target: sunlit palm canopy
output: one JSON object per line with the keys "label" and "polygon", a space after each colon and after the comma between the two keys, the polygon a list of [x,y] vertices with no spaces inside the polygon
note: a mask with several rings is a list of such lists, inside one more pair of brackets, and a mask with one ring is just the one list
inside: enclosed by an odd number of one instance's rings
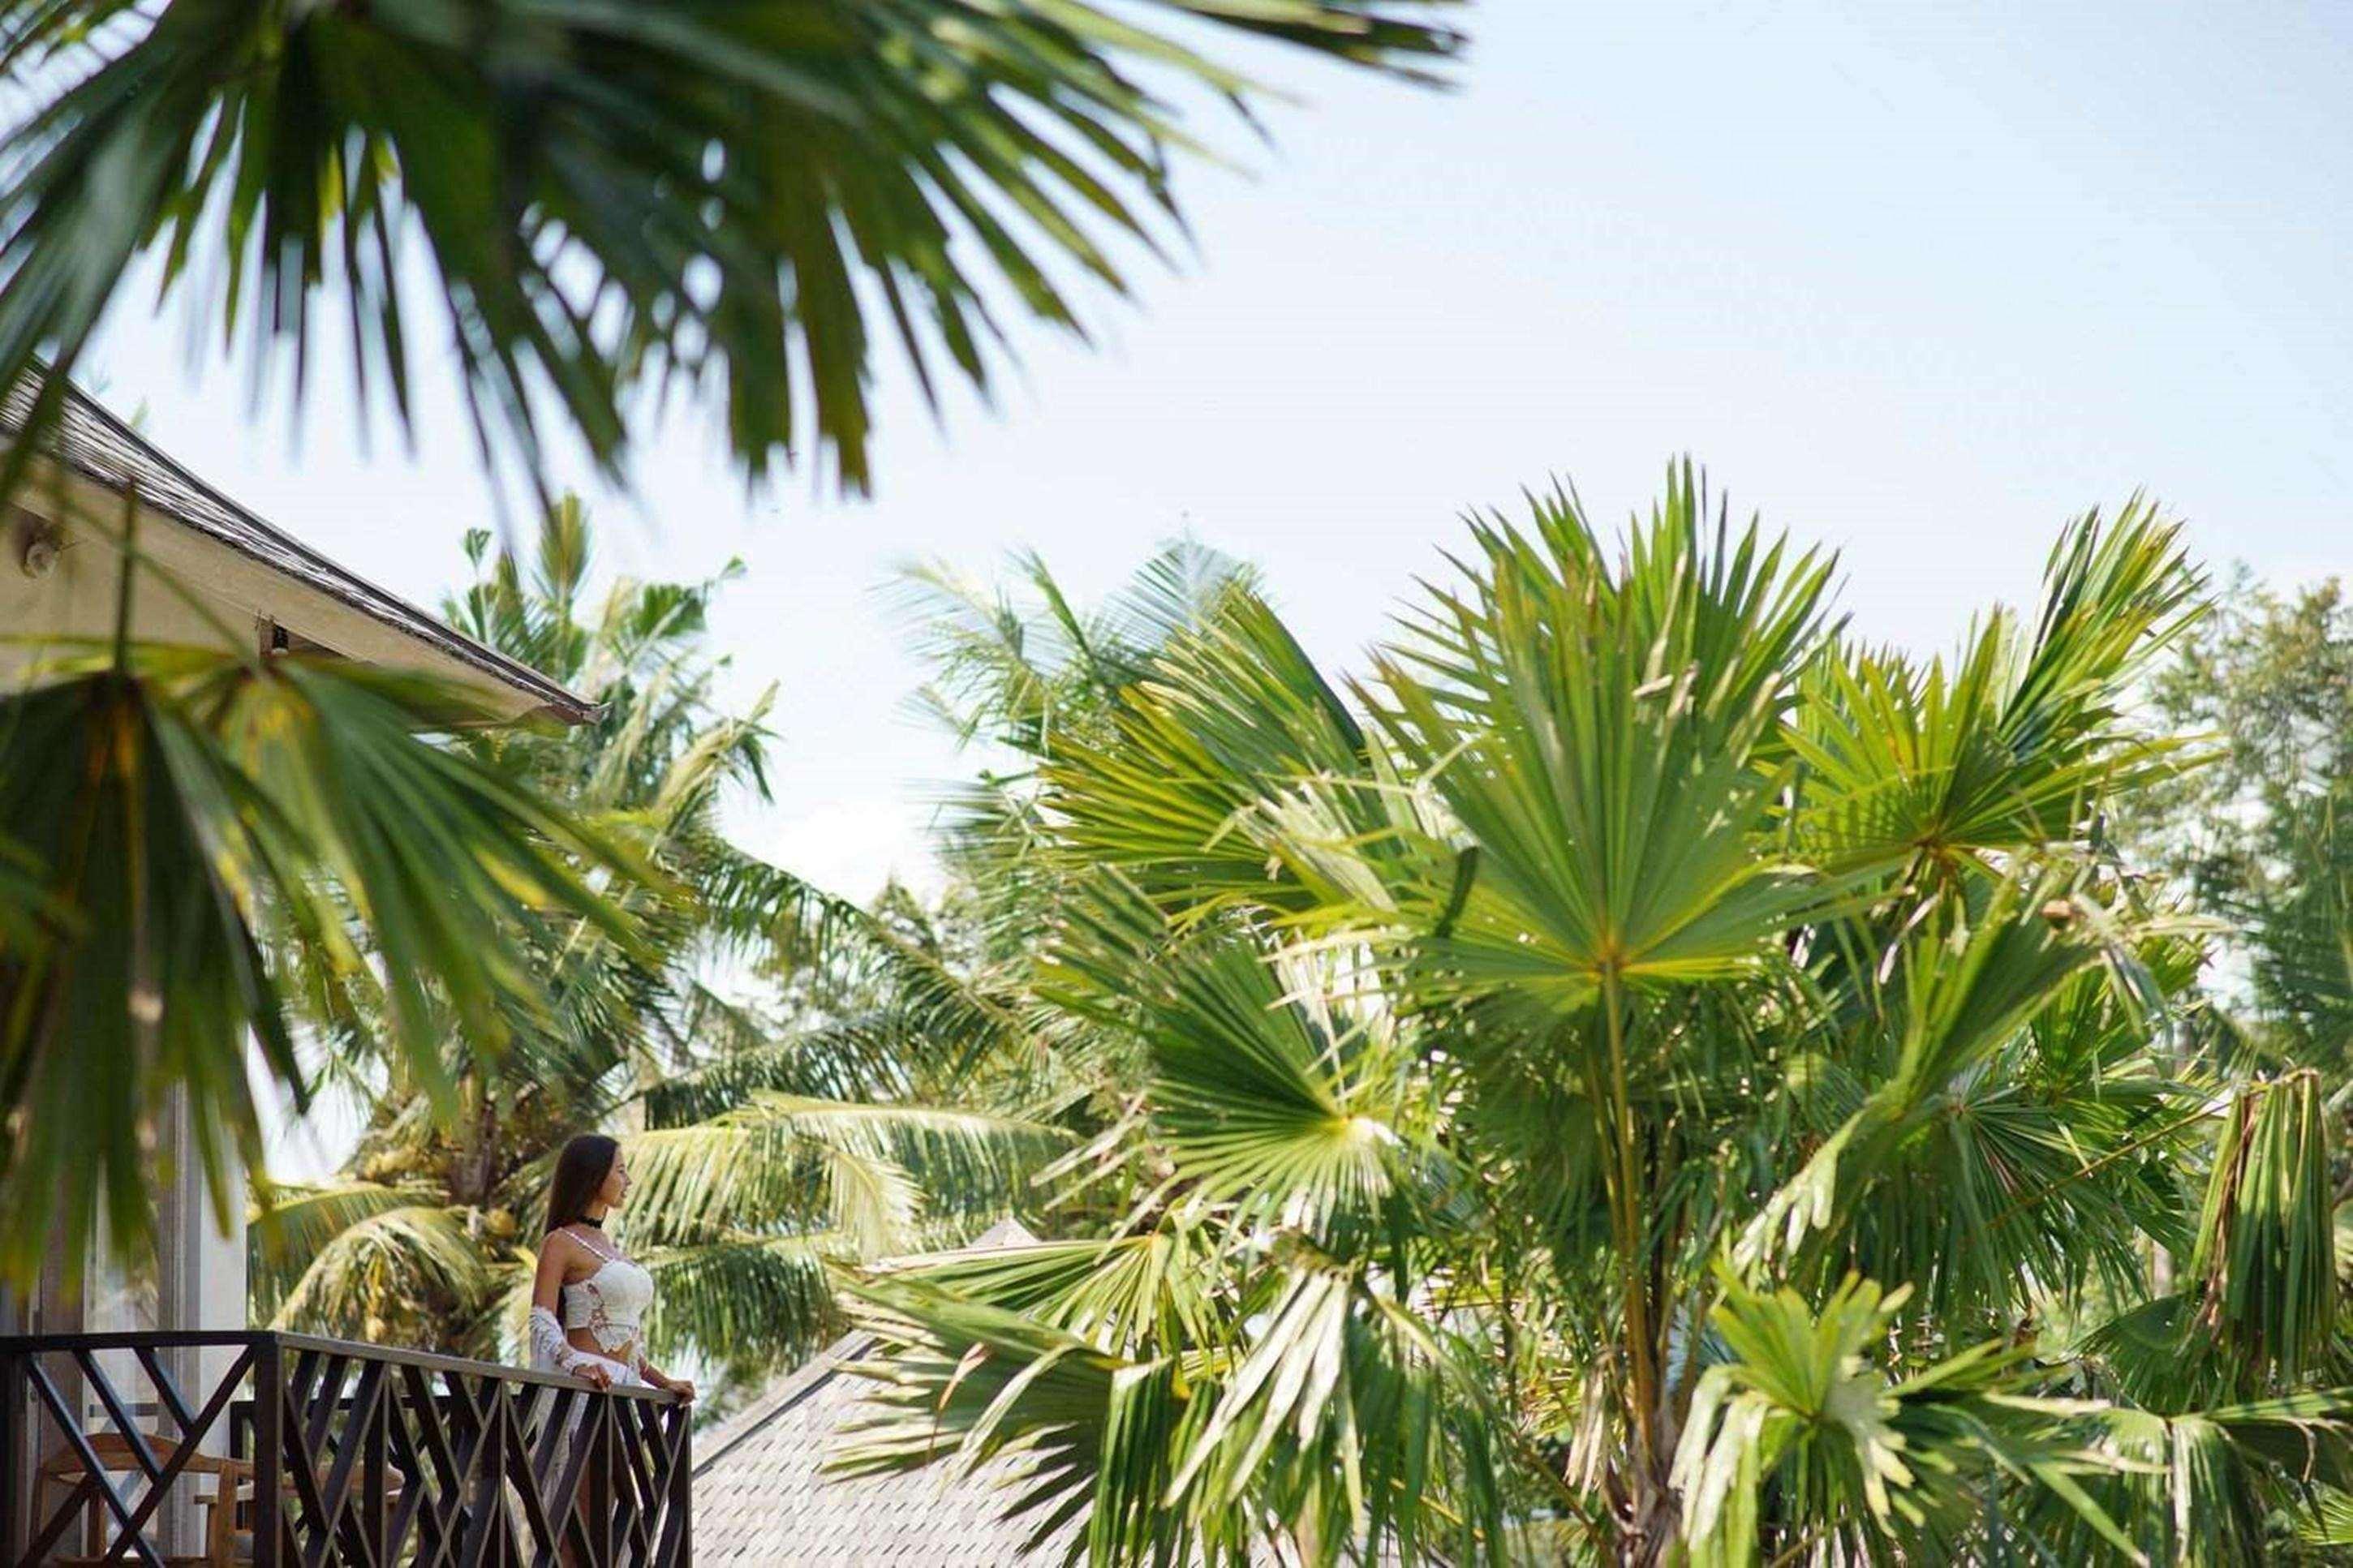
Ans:
{"label": "sunlit palm canopy", "polygon": [[1029,1445],[1041,1467],[1008,1512],[1088,1521],[1075,1553],[1099,1563],[1169,1562],[1281,1546],[1306,1560],[1861,1562],[1992,1560],[2253,1561],[2340,1529],[2352,1400],[2331,1242],[2333,1124],[2309,1076],[2231,1082],[2178,1047],[2198,1006],[2199,931],[2116,855],[2108,816],[2194,752],[2135,725],[2128,694],[2200,595],[2175,529],[2143,501],[2063,530],[2036,615],[1982,617],[1953,657],[1926,660],[1862,646],[1831,611],[1830,563],[1733,521],[1691,469],[1676,468],[1658,508],[1611,540],[1565,489],[1531,497],[1525,518],[1483,517],[1353,686],[1318,672],[1265,599],[1241,584],[1123,687],[1106,716],[1043,758],[1035,855],[1066,881],[1040,993],[1138,1048],[1133,1112],[1065,1173],[1073,1204],[1123,1180],[1131,1204],[1104,1234],[868,1278],[860,1291],[891,1345],[882,1414],[839,1457],[854,1471],[971,1463]]}

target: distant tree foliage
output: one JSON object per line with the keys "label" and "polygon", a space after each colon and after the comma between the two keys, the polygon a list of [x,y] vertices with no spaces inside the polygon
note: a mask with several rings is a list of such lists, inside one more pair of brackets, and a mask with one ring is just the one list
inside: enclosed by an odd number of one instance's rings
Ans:
{"label": "distant tree foliage", "polygon": [[2161,722],[2179,733],[2207,733],[2219,749],[2214,764],[2186,776],[2145,804],[2133,826],[2190,890],[2197,905],[2227,923],[2221,987],[2241,1016],[2242,1040],[2272,1059],[2324,1066],[2339,1081],[2353,1070],[2353,609],[2337,577],[2278,592],[2242,573],[2151,681],[2151,703]]}

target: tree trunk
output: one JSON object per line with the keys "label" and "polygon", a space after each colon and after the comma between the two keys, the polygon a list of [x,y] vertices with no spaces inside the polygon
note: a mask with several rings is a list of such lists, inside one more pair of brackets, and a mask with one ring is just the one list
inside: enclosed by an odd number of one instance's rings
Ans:
{"label": "tree trunk", "polygon": [[1670,1471],[1670,1456],[1635,1453],[1626,1456],[1627,1462],[1611,1489],[1616,1495],[1613,1511],[1620,1531],[1612,1551],[1613,1560],[1628,1568],[1649,1568],[1668,1561],[1676,1544],[1681,1526],[1679,1500],[1668,1479]]}
{"label": "tree trunk", "polygon": [[488,1086],[483,1087],[476,1111],[471,1140],[459,1166],[457,1198],[466,1206],[478,1209],[487,1205],[493,1190],[498,1165],[499,1115],[494,1097]]}

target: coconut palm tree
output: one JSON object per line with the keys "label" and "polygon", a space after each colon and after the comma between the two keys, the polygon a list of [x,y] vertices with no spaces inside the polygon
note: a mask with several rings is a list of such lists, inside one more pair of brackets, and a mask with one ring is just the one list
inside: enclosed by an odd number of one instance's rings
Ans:
{"label": "coconut palm tree", "polygon": [[2108,840],[2107,813],[2193,756],[2134,728],[2126,692],[2200,603],[2176,531],[2143,502],[2070,525],[2051,557],[2039,616],[1986,615],[1952,656],[1924,661],[1851,637],[1831,608],[1832,563],[1729,521],[1685,466],[1653,512],[1612,546],[1565,489],[1531,498],[1525,521],[1473,517],[1456,576],[1427,587],[1359,680],[1327,680],[1261,595],[1241,584],[1118,692],[1106,727],[1043,764],[1039,847],[1074,889],[1038,984],[1051,1004],[1134,1042],[1138,1108],[1071,1183],[1121,1170],[1136,1198],[1113,1230],[869,1277],[868,1321],[895,1347],[874,1420],[841,1458],[851,1471],[976,1462],[1018,1445],[1036,1458],[1008,1507],[1099,1562],[1238,1561],[1272,1538],[1305,1560],[1951,1561],[2051,1551],[2143,1561],[2256,1561],[2325,1531],[2350,1457],[2327,1170],[2330,1129],[2313,1075],[2228,1082],[2189,1052],[2198,938]]}
{"label": "coconut palm tree", "polygon": [[366,1105],[366,1131],[339,1180],[264,1192],[252,1233],[257,1307],[283,1325],[443,1347],[512,1348],[526,1307],[536,1221],[553,1154],[569,1134],[596,1125],[621,1129],[639,1188],[622,1222],[659,1280],[656,1340],[751,1370],[804,1352],[834,1324],[825,1263],[891,1254],[983,1225],[1008,1205],[1019,1173],[1061,1140],[1051,1127],[967,1108],[959,1085],[1011,1035],[920,914],[859,910],[744,853],[723,832],[718,815],[732,788],[765,795],[765,697],[740,718],[721,711],[704,636],[710,601],[731,574],[696,584],[624,582],[588,596],[590,534],[581,506],[568,499],[548,513],[529,565],[478,532],[468,539],[478,578],[448,609],[453,625],[596,698],[599,716],[573,731],[513,729],[467,739],[480,765],[562,798],[655,873],[611,893],[638,936],[626,944],[582,921],[549,923],[532,942],[532,967],[547,977],[551,1009],[502,1058],[463,1071],[474,1044],[454,1019],[447,1047],[461,1113],[448,1121],[426,1114],[405,1063],[380,1049],[380,1012],[366,1005],[319,1021],[313,1067]]}
{"label": "coconut palm tree", "polygon": [[417,340],[445,330],[479,439],[538,476],[551,416],[617,477],[637,395],[685,384],[722,401],[730,448],[750,476],[801,456],[823,457],[853,489],[868,481],[869,391],[877,339],[902,348],[925,396],[949,377],[986,389],[1012,314],[1078,331],[1077,280],[1121,292],[1134,258],[1181,234],[1170,164],[1200,146],[1184,128],[1180,100],[1200,90],[1246,109],[1265,96],[1250,78],[1184,40],[1256,39],[1316,57],[1411,74],[1455,48],[1424,0],[1154,0],[1137,8],[1056,0],[976,5],[967,0],[792,0],[650,7],[564,0],[321,5],[285,0],[0,0],[0,69],[24,103],[0,151],[0,387],[53,365],[27,447],[140,256],[160,258],[164,297],[185,300],[215,342],[251,333],[257,352],[290,361],[299,400],[322,314],[348,332],[360,399],[384,398],[406,429]]}

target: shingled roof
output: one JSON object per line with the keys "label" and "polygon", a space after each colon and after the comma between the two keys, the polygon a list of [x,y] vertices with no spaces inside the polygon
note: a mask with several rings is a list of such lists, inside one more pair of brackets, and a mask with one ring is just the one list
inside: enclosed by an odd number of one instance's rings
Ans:
{"label": "shingled roof", "polygon": [[[694,1554],[697,1562],[785,1564],[921,1565],[924,1568],[1061,1563],[1070,1530],[1035,1551],[1023,1550],[1034,1523],[1000,1520],[1023,1461],[1005,1458],[966,1477],[946,1463],[910,1474],[848,1479],[825,1475],[821,1468],[838,1432],[858,1413],[873,1384],[850,1369],[876,1348],[871,1335],[852,1334],[773,1386],[748,1407],[695,1440],[699,1458],[693,1472]],[[1009,1220],[977,1238],[975,1247],[1026,1245],[1035,1237]]]}
{"label": "shingled roof", "polygon": [[[189,471],[76,387],[68,384],[61,414],[42,447],[69,469],[117,494],[136,492],[141,502],[231,551],[320,592],[364,616],[474,669],[500,685],[520,692],[545,711],[575,724],[594,717],[597,708],[543,674],[462,635],[427,612],[363,579],[248,510]],[[0,399],[0,439],[12,440],[23,429],[37,384],[28,378],[19,382]]]}

